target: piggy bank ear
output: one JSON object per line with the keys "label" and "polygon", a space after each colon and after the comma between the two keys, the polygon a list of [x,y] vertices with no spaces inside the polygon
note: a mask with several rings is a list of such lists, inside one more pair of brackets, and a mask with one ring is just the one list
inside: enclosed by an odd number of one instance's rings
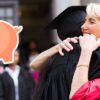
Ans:
{"label": "piggy bank ear", "polygon": [[16,26],[15,25],[14,30],[16,33],[20,33],[22,31],[23,27],[21,26]]}

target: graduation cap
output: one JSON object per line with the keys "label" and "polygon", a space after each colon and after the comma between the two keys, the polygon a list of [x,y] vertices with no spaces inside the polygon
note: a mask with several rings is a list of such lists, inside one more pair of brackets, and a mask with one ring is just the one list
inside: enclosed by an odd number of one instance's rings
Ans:
{"label": "graduation cap", "polygon": [[84,20],[86,16],[86,11],[85,13],[86,7],[87,6],[72,6],[70,7],[69,7],[66,9],[52,21],[47,27],[49,29],[57,29],[57,31],[59,38],[63,40],[64,39],[68,37],[72,37],[82,35],[81,28],[81,27],[84,22]]}

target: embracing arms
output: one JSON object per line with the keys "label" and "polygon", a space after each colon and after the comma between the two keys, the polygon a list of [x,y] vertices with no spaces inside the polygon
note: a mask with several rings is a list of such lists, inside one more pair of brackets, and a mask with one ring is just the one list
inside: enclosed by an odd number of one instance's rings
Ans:
{"label": "embracing arms", "polygon": [[41,53],[31,62],[30,67],[34,69],[35,70],[40,70],[44,67],[43,66],[48,59],[57,53],[59,53],[62,57],[64,54],[62,51],[62,49],[64,49],[68,52],[71,50],[73,50],[73,48],[71,44],[70,43],[70,42],[77,43],[78,42],[77,37],[73,37],[75,38],[68,38],[64,40],[60,43],[43,52]]}
{"label": "embracing arms", "polygon": [[96,39],[96,37],[95,36],[91,34],[92,35],[86,34],[82,37],[82,36],[79,37],[79,41],[81,48],[81,52],[79,60],[77,65],[76,68],[73,78],[71,88],[70,97],[72,97],[75,93],[84,83],[88,82],[88,74],[90,61],[93,51],[97,49],[100,45],[100,39]]}

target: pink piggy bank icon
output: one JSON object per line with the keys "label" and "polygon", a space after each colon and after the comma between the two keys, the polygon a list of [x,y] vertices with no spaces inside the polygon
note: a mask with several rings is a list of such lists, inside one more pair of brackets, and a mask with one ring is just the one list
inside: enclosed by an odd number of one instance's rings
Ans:
{"label": "pink piggy bank icon", "polygon": [[0,60],[2,60],[4,64],[8,64],[13,62],[14,60],[14,52],[18,46],[19,42],[19,33],[22,31],[23,27],[21,26],[14,26],[5,21],[0,20]]}

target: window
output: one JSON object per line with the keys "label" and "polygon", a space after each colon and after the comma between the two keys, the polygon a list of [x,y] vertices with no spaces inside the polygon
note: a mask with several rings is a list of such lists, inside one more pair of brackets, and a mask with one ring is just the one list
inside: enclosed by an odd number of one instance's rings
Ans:
{"label": "window", "polygon": [[11,1],[7,0],[9,1],[0,1],[0,20],[3,20],[8,22],[12,24],[13,25],[19,24],[18,23],[18,0]]}
{"label": "window", "polygon": [[0,7],[0,20],[4,20],[12,24],[14,24],[14,13],[12,12],[14,12],[12,7]]}

